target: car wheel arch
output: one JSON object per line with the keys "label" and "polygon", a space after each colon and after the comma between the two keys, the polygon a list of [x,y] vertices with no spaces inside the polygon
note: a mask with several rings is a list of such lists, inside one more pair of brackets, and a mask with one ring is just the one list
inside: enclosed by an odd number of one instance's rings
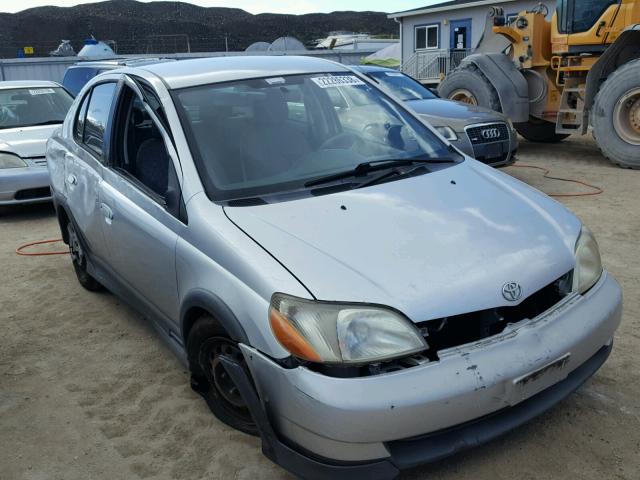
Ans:
{"label": "car wheel arch", "polygon": [[71,221],[71,217],[67,210],[64,206],[56,204],[56,214],[57,218],[60,228],[63,240],[65,244],[69,244],[69,234],[67,228],[68,223]]}
{"label": "car wheel arch", "polygon": [[246,332],[234,313],[224,301],[214,293],[207,290],[199,289],[194,289],[188,293],[182,303],[180,316],[181,322],[181,339],[186,347],[188,337],[192,328],[197,321],[204,316],[211,316],[227,333],[231,340],[240,343],[250,344]]}

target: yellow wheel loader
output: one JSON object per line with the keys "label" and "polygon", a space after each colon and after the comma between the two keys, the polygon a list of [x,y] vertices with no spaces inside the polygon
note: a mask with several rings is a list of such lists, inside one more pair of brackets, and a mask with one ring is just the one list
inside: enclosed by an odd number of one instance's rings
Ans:
{"label": "yellow wheel loader", "polygon": [[586,134],[591,126],[595,138],[604,155],[614,163],[626,168],[640,168],[640,0],[558,0],[556,10],[550,22],[548,8],[542,4],[532,10],[520,13],[515,20],[508,22],[501,8],[493,7],[488,16],[488,27],[474,54],[467,57],[443,80],[438,89],[442,97],[488,107],[506,114],[513,122],[518,132],[526,139],[538,142],[559,142],[571,134]]}

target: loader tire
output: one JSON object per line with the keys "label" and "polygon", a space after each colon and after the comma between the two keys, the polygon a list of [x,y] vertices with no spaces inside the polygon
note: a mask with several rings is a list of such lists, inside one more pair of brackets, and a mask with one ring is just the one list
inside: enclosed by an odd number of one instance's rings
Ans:
{"label": "loader tire", "polygon": [[613,163],[625,168],[640,169],[640,59],[626,63],[617,69],[601,86],[594,102],[590,120],[593,130],[594,137],[604,156]]}
{"label": "loader tire", "polygon": [[473,64],[467,64],[453,70],[440,84],[438,88],[438,92],[441,98],[458,101],[491,109],[498,112],[502,112],[501,104],[497,92],[491,83],[483,73]]}
{"label": "loader tire", "polygon": [[530,117],[529,122],[513,124],[519,134],[526,139],[532,142],[543,143],[557,143],[569,137],[570,135],[556,133],[556,125],[550,122]]}

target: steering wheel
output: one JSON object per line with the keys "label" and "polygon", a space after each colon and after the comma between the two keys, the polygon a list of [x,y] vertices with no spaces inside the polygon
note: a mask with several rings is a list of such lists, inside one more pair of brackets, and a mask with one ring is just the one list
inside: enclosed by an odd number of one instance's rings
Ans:
{"label": "steering wheel", "polygon": [[388,135],[392,126],[390,124],[372,123],[367,123],[362,129],[362,133],[385,144],[389,144],[389,139]]}
{"label": "steering wheel", "polygon": [[341,149],[347,150],[352,149],[357,145],[361,144],[362,140],[355,135],[348,133],[342,132],[326,140],[321,144],[319,148],[320,150]]}

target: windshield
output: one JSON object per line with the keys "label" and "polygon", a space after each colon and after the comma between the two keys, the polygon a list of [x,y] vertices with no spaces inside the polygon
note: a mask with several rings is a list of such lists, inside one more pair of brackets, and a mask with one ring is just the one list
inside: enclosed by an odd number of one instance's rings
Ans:
{"label": "windshield", "polygon": [[364,163],[418,158],[422,160],[439,159],[460,160],[460,156],[452,151],[418,120],[400,108],[381,92],[352,74],[338,73],[324,73],[249,80],[187,88],[177,91],[175,98],[198,170],[210,198],[217,200],[228,200],[308,189],[311,180],[351,170]]}
{"label": "windshield", "polygon": [[9,89],[0,90],[0,129],[3,129],[62,123],[73,101],[72,96],[62,88],[56,87],[36,87],[32,88]]}
{"label": "windshield", "polygon": [[375,71],[371,72],[366,72],[366,74],[378,81],[392,93],[396,97],[403,101],[432,99],[437,98],[434,94],[421,84],[410,77],[400,72],[392,71]]}

